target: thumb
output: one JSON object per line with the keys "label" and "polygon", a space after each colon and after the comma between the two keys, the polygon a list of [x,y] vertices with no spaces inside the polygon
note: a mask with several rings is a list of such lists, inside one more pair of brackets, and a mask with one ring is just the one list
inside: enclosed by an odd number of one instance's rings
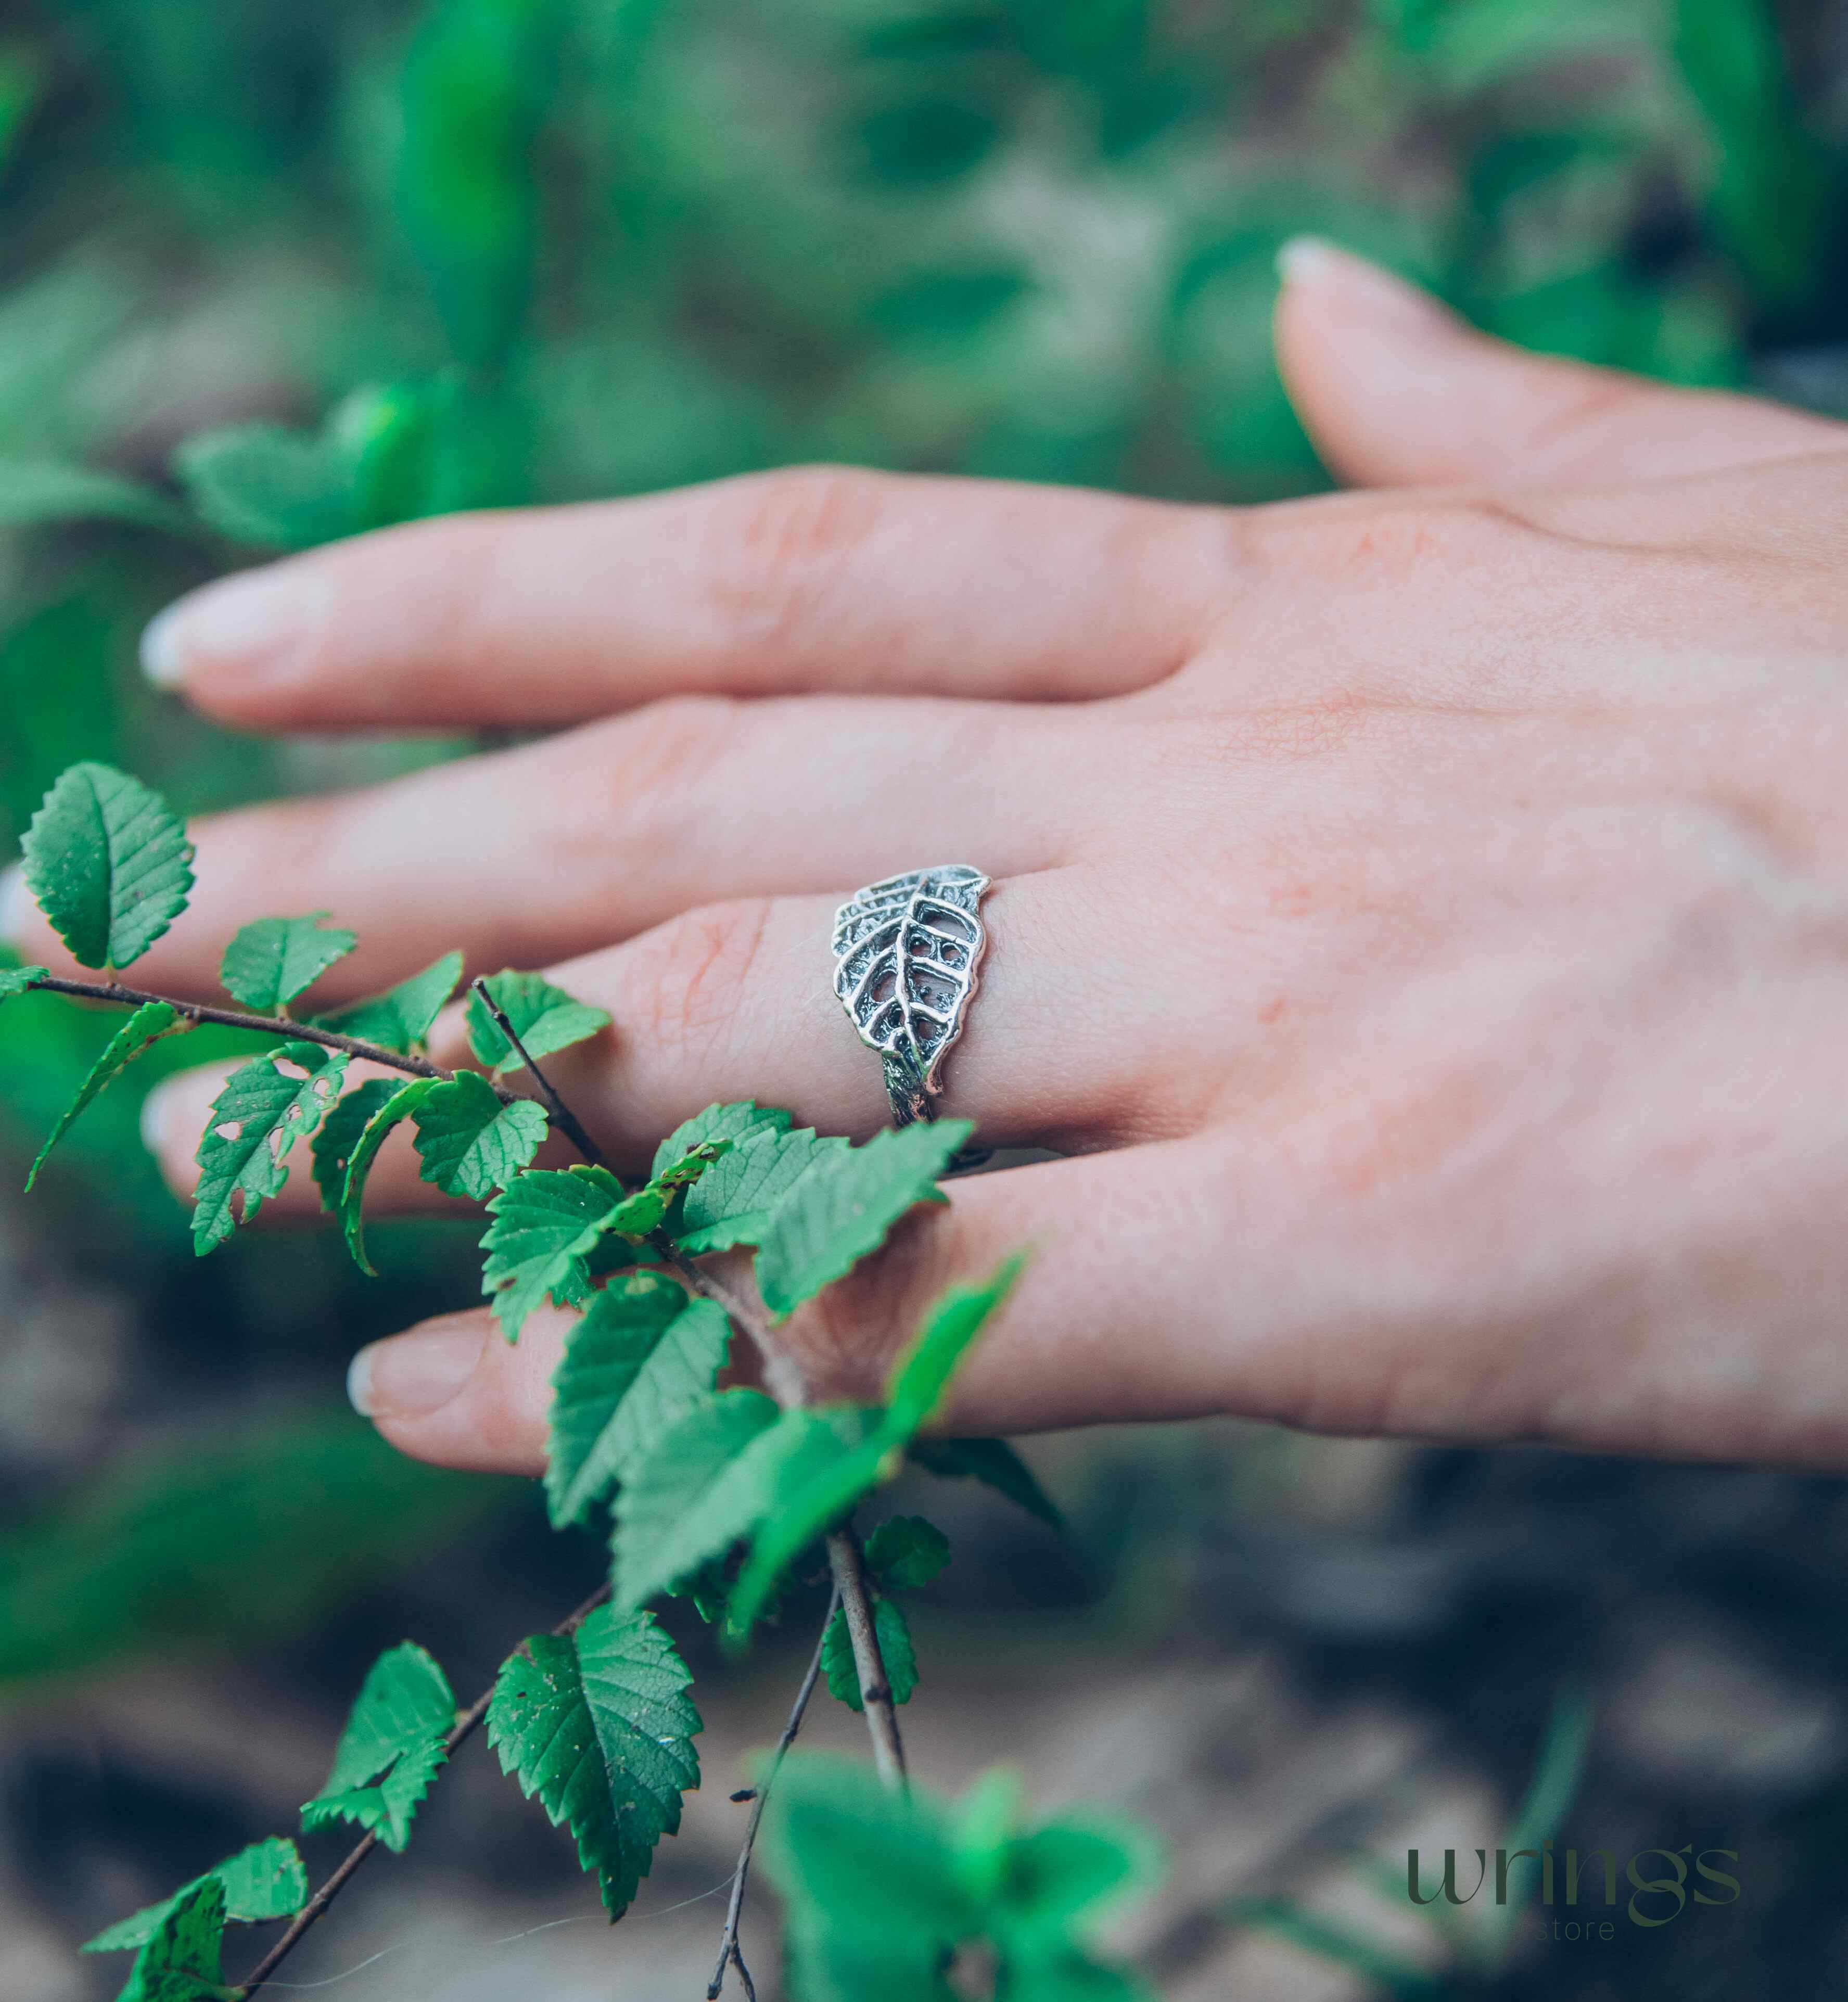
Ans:
{"label": "thumb", "polygon": [[1623,372],[1529,353],[1479,333],[1434,299],[1377,266],[1316,238],[1297,238],[1283,247],[1275,333],[1280,368],[1295,408],[1327,464],[1349,483],[1366,486],[1622,480],[1698,473],[1833,448],[1848,441],[1848,427],[1747,396],[1666,387]]}

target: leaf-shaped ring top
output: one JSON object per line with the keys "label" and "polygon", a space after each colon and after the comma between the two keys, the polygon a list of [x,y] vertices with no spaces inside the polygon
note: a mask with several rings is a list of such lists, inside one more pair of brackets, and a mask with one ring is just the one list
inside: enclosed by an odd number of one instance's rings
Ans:
{"label": "leaf-shaped ring top", "polygon": [[939,1072],[945,1055],[961,1031],[987,939],[978,907],[991,879],[972,866],[957,864],[908,872],[862,888],[836,912],[832,938],[835,991],[862,1041],[880,1055],[895,1124],[901,1126],[926,1117],[926,1098],[942,1091]]}

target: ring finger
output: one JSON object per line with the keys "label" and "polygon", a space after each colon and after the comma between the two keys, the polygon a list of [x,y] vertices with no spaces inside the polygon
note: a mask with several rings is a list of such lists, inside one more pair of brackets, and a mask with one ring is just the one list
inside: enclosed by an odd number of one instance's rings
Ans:
{"label": "ring finger", "polygon": [[[619,1164],[639,1169],[663,1135],[708,1103],[747,1098],[790,1109],[800,1124],[863,1136],[891,1118],[878,1058],[859,1042],[831,988],[828,943],[836,895],[748,899],[710,905],[673,920],[623,945],[549,969],[549,978],[612,1014],[611,1028],[545,1061],[546,1074]],[[1121,1020],[1121,996],[1083,944],[1109,917],[1096,872],[1080,866],[998,881],[982,906],[990,943],[963,1035],[945,1062],[938,1115],[973,1117],[988,1144],[1045,1144],[1067,1151],[1113,1146],[1176,1130],[1175,1111],[1150,1104],[1144,1041]],[[176,1187],[191,1186],[193,1148],[221,1070],[173,1080],[156,1102],[149,1133]],[[380,1156],[368,1197],[380,1209],[428,1208],[441,1202],[419,1179],[409,1143]],[[431,1052],[445,1066],[470,1061],[459,1010],[438,1023]],[[312,1188],[298,1174],[281,1213],[312,1209]]]}

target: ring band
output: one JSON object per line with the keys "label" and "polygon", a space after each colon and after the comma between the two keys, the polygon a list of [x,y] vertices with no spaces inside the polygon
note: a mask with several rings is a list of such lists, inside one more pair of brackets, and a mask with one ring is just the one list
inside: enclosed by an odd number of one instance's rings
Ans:
{"label": "ring band", "polygon": [[861,1041],[880,1055],[895,1126],[929,1118],[928,1100],[941,1092],[943,1060],[962,1031],[968,1005],[975,992],[987,935],[978,909],[991,879],[973,867],[956,863],[909,872],[863,888],[836,912],[832,936],[835,992]]}

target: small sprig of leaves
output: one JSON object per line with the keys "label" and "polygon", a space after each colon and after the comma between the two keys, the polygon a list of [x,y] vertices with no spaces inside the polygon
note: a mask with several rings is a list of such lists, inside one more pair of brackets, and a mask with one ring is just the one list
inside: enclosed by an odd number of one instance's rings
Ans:
{"label": "small sprig of leaves", "polygon": [[[61,777],[26,837],[26,877],[54,930],[102,982],[65,980],[38,966],[0,973],[0,1001],[39,989],[114,1002],[133,1010],[54,1128],[32,1173],[77,1115],[154,1043],[208,1020],[267,1035],[270,1044],[232,1073],[213,1102],[200,1144],[192,1233],[201,1254],[223,1243],[284,1188],[295,1149],[308,1145],[317,1189],[364,1270],[364,1191],[385,1139],[408,1123],[423,1178],[451,1195],[486,1202],[482,1288],[508,1341],[547,1300],[577,1310],[554,1379],[546,1494],[556,1526],[610,1525],[611,1583],[560,1627],[522,1642],[481,1699],[459,1714],[441,1668],[411,1641],[380,1656],[357,1698],[325,1784],[302,1811],[305,1834],[347,1823],[363,1832],[359,1846],[312,1898],[291,1843],[260,1843],[93,1942],[138,1951],[126,1997],[247,1997],[261,1986],[371,1848],[403,1849],[431,1781],[483,1721],[504,1768],[572,1836],[613,1920],[626,1909],[699,1774],[690,1672],[649,1608],[662,1595],[686,1594],[731,1651],[818,1569],[832,1571],[835,1593],[785,1743],[818,1677],[866,1717],[882,1776],[903,1780],[895,1709],[917,1686],[918,1662],[901,1600],[947,1561],[947,1541],[921,1516],[893,1518],[862,1547],[852,1525],[859,1505],[907,1463],[988,1483],[1048,1522],[1058,1519],[1023,1464],[1000,1441],[925,1439],[960,1362],[1008,1296],[1019,1259],[975,1285],[953,1285],[926,1313],[875,1404],[811,1403],[779,1339],[779,1324],[873,1254],[915,1208],[947,1200],[939,1185],[972,1131],[966,1121],[920,1124],[854,1146],[749,1101],[710,1106],[662,1141],[645,1181],[626,1184],[546,1076],[539,1059],[602,1033],[610,1017],[537,975],[507,970],[472,983],[465,1023],[478,1070],[439,1068],[426,1045],[463,971],[455,953],[385,992],[330,1013],[291,1012],[358,941],[319,913],[255,919],[226,948],[220,971],[235,1010],[129,989],[117,975],[183,913],[191,878],[184,830],[158,797],[122,773],[85,765]],[[241,1988],[225,1989],[218,1969],[225,1923],[293,1915],[294,1924]],[[753,1347],[779,1398],[718,1383],[741,1341]],[[750,1250],[758,1304],[700,1261]],[[554,1127],[587,1157],[567,1168],[533,1165]],[[743,1968],[733,1903],[719,1974]],[[350,1081],[356,1060],[399,1074]],[[536,1100],[497,1081],[523,1071]]]}

